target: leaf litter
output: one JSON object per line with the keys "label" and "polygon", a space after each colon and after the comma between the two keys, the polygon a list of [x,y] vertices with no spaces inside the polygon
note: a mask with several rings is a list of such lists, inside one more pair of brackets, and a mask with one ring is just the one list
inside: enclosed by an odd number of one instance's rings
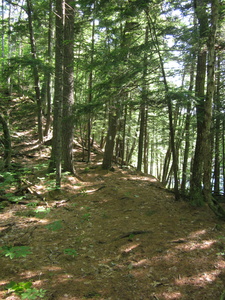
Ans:
{"label": "leaf litter", "polygon": [[[95,299],[116,300],[161,299],[180,299],[185,300],[220,299],[224,293],[225,286],[225,223],[217,219],[207,207],[196,208],[184,201],[176,202],[173,193],[164,188],[154,177],[127,169],[122,169],[114,165],[114,172],[102,170],[99,166],[102,160],[102,155],[99,151],[92,152],[91,163],[82,162],[82,155],[80,147],[75,147],[75,166],[80,179],[68,175],[64,177],[61,192],[48,189],[43,168],[39,170],[34,167],[38,164],[47,164],[50,152],[48,147],[43,146],[32,151],[32,157],[25,155],[31,151],[28,145],[21,144],[17,150],[24,154],[16,157],[16,161],[35,170],[26,176],[32,184],[33,193],[27,192],[21,204],[10,204],[0,211],[0,248],[11,251],[11,258],[0,253],[0,298],[10,300],[21,299],[17,294],[7,293],[5,287],[11,282],[18,283],[31,282],[34,289],[47,291],[42,299],[70,300]],[[30,250],[19,258],[12,249]],[[40,211],[45,213],[40,217],[36,214]],[[32,143],[30,135],[28,140]]]}

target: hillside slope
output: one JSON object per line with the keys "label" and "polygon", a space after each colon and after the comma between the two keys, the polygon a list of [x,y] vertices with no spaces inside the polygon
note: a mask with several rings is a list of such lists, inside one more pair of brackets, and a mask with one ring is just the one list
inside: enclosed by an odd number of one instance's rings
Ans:
{"label": "hillside slope", "polygon": [[[225,289],[224,232],[225,224],[217,219],[206,207],[194,208],[184,201],[175,202],[173,193],[163,188],[159,182],[153,177],[114,167],[114,172],[102,171],[100,165],[102,158],[100,154],[92,154],[92,162],[88,165],[81,161],[80,148],[75,149],[75,164],[80,180],[69,175],[64,176],[62,189],[60,193],[52,189],[54,178],[45,174],[49,157],[49,148],[45,146],[38,147],[31,130],[27,130],[27,126],[23,124],[13,133],[14,147],[14,164],[26,169],[20,179],[20,186],[9,187],[14,193],[19,191],[23,198],[18,204],[10,204],[0,211],[0,245],[1,249],[0,264],[0,298],[11,300],[21,299],[14,293],[8,293],[4,286],[13,281],[17,283],[30,282],[37,291],[46,290],[44,299],[68,300],[95,299],[129,300],[134,299],[183,299],[188,300],[219,299]],[[19,294],[25,297],[26,288]],[[35,299],[28,295],[26,299]]]}

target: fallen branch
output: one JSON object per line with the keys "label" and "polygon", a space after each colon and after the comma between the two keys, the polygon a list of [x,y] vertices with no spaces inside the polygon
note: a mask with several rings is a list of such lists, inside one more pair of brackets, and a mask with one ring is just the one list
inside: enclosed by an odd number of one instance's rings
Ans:
{"label": "fallen branch", "polygon": [[114,240],[117,240],[125,238],[130,238],[137,235],[149,233],[152,233],[152,231],[146,230],[139,230],[135,231],[131,231],[127,233],[123,234]]}

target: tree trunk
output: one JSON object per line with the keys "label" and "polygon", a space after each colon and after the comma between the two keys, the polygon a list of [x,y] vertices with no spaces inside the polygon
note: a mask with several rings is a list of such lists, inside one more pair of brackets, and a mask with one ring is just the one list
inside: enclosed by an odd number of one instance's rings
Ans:
{"label": "tree trunk", "polygon": [[220,91],[221,83],[221,79],[220,74],[221,70],[220,66],[221,62],[220,60],[220,56],[218,56],[217,61],[217,86],[215,98],[215,104],[214,123],[215,123],[214,128],[215,140],[214,161],[214,194],[219,195],[220,193],[220,153],[221,155],[220,148],[221,128],[221,111],[220,113],[221,107],[221,101],[220,97],[221,89]]}
{"label": "tree trunk", "polygon": [[219,0],[211,0],[211,30],[209,35],[208,44],[208,55],[207,78],[207,88],[206,99],[204,107],[205,111],[204,126],[204,152],[203,150],[204,163],[203,192],[205,200],[216,215],[224,219],[225,219],[225,211],[212,197],[211,181],[212,175],[212,158],[211,135],[211,131],[212,109],[213,99],[215,88],[215,55],[215,50],[216,36],[219,14]]}
{"label": "tree trunk", "polygon": [[115,139],[116,134],[117,130],[118,114],[118,112],[112,112],[111,110],[109,117],[109,122],[107,135],[106,140],[105,152],[104,153],[102,168],[106,170],[110,169],[112,165],[113,154]]}
{"label": "tree trunk", "polygon": [[[137,171],[141,171],[142,167],[143,159],[144,137],[147,138],[145,137],[146,117],[146,112],[147,93],[146,86],[147,66],[147,53],[145,52],[143,59],[143,65],[142,84],[141,96],[140,115],[140,126],[139,137],[138,150],[138,154]],[[148,41],[148,27],[146,27],[145,32],[145,45],[147,45]]]}
{"label": "tree trunk", "polygon": [[222,174],[223,178],[223,193],[225,196],[225,118],[224,116],[222,127],[222,162],[223,170]]}
{"label": "tree trunk", "polygon": [[143,158],[143,153],[144,137],[145,119],[145,105],[142,101],[140,111],[140,127],[139,132],[138,149],[138,158],[137,167],[137,171],[141,171]]}
{"label": "tree trunk", "polygon": [[[47,107],[47,111],[46,122],[44,132],[44,136],[48,136],[51,124],[51,115],[52,111],[51,104],[51,72],[49,71],[47,71],[46,78],[46,89]],[[53,20],[52,5],[52,0],[49,0],[49,11],[48,30],[48,61],[49,65],[51,63],[52,51],[52,24]]]}
{"label": "tree trunk", "polygon": [[203,201],[202,189],[203,169],[203,124],[204,108],[205,86],[206,61],[206,51],[204,50],[198,54],[197,64],[196,85],[195,90],[195,94],[197,98],[196,112],[197,122],[197,136],[196,140],[195,151],[193,160],[192,171],[190,190],[191,201],[196,205],[202,205]]}
{"label": "tree trunk", "polygon": [[1,124],[3,129],[4,143],[4,167],[5,169],[9,169],[11,162],[11,155],[12,151],[11,146],[11,138],[8,126],[6,121],[2,115],[0,113],[0,124]]}
{"label": "tree trunk", "polygon": [[63,108],[62,131],[62,150],[63,170],[75,174],[75,171],[73,163],[73,149],[74,127],[73,113],[74,97],[74,53],[73,49],[74,45],[74,16],[75,12],[74,7],[70,6],[72,5],[70,0],[65,0],[65,13],[64,36],[64,41],[63,45],[64,47],[63,64],[64,68],[63,75]]}
{"label": "tree trunk", "polygon": [[173,160],[173,166],[174,184],[175,200],[179,200],[180,198],[179,190],[178,173],[178,157],[176,149],[175,140],[175,128],[173,120],[173,115],[172,100],[169,93],[169,88],[165,71],[163,59],[160,50],[159,43],[154,23],[152,20],[150,15],[148,11],[146,11],[147,19],[148,17],[148,22],[149,30],[151,31],[152,37],[159,59],[159,61],[162,73],[164,87],[165,89],[165,99],[167,104],[169,121],[170,138],[170,142]]}
{"label": "tree trunk", "polygon": [[[128,166],[131,162],[132,156],[134,152],[138,138],[138,134],[139,130],[138,125],[137,126],[135,132],[135,133],[132,137],[131,143],[132,141],[130,148],[129,147],[128,148],[129,144],[127,144],[126,155],[126,163]],[[131,129],[130,125],[128,129],[128,133],[130,136]],[[140,113],[138,119],[137,125],[138,123],[139,125],[140,119]],[[132,118],[131,114],[131,110],[130,113],[130,119]]]}
{"label": "tree trunk", "polygon": [[[88,103],[90,104],[92,101],[92,96],[93,90],[92,92],[93,86],[93,69],[92,71],[93,66],[94,56],[95,38],[95,20],[93,16],[92,27],[91,46],[91,57],[90,62],[91,70],[89,74],[89,78],[88,89],[89,87],[88,96]],[[88,156],[87,161],[90,162],[91,160],[91,123],[92,125],[91,113],[89,113],[88,118],[88,138],[87,136],[88,142]],[[95,10],[95,7],[92,9]]]}
{"label": "tree trunk", "polygon": [[197,62],[197,68],[195,88],[195,93],[197,100],[196,110],[197,126],[197,136],[196,140],[195,151],[193,160],[192,173],[190,184],[190,194],[191,200],[194,205],[202,205],[204,200],[202,192],[203,172],[203,153],[204,125],[204,118],[205,110],[204,112],[205,92],[206,63],[207,55],[206,47],[206,43],[208,36],[208,23],[207,4],[205,0],[195,0],[195,11],[197,19],[199,24],[198,28],[199,34],[199,46]]}
{"label": "tree trunk", "polygon": [[27,9],[29,28],[30,41],[32,57],[34,61],[33,66],[32,64],[34,80],[35,88],[36,101],[37,105],[38,117],[38,135],[40,143],[44,142],[43,141],[42,121],[42,103],[41,99],[40,86],[39,73],[36,61],[37,57],[36,51],[36,47],[33,29],[32,16],[32,12],[33,12],[32,8],[32,4],[31,0],[27,0]]}
{"label": "tree trunk", "polygon": [[126,134],[126,130],[127,114],[127,106],[125,103],[124,114],[123,122],[122,135],[123,135],[122,138],[121,145],[122,143],[121,149],[122,147],[121,152],[121,168],[125,163],[125,148]]}
{"label": "tree trunk", "polygon": [[55,58],[55,87],[54,104],[54,108],[53,115],[54,113],[53,126],[53,137],[52,146],[51,159],[49,167],[49,171],[52,172],[56,169],[56,186],[59,187],[61,186],[61,175],[62,141],[62,131],[61,133],[62,125],[62,110],[63,88],[63,8],[64,0],[56,0],[55,25],[56,23],[56,35]]}
{"label": "tree trunk", "polygon": [[[191,102],[192,101],[188,100],[187,105],[187,111],[185,123],[185,145],[183,162],[182,175],[181,191],[184,195],[185,194],[187,178],[187,170],[189,153],[190,143],[190,131],[191,111]],[[194,83],[194,68],[195,60],[193,56],[192,58],[190,74],[190,82],[189,91],[192,92]]]}
{"label": "tree trunk", "polygon": [[148,170],[149,166],[148,162],[149,154],[148,156],[149,150],[149,143],[148,126],[148,110],[146,107],[145,116],[145,128],[144,132],[145,130],[144,136],[145,134],[144,145],[144,155],[143,159],[144,165],[144,173],[148,174]]}
{"label": "tree trunk", "polygon": [[170,164],[171,158],[171,146],[169,145],[168,149],[165,156],[163,167],[162,182],[163,185],[166,186],[168,182],[167,178],[168,178]]}

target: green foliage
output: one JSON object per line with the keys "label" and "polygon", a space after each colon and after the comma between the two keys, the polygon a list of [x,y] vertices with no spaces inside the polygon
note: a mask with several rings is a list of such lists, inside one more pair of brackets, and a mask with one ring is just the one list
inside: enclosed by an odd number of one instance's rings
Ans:
{"label": "green foliage", "polygon": [[26,291],[21,294],[21,299],[36,300],[34,299],[40,298],[44,298],[46,291],[42,289],[30,288],[31,289],[27,289]]}
{"label": "green foliage", "polygon": [[190,101],[195,99],[194,93],[189,91],[179,87],[180,88],[170,88],[170,90],[167,94],[170,99],[175,100],[181,105],[181,104],[185,106],[187,102],[191,102]]}
{"label": "green foliage", "polygon": [[41,219],[45,217],[46,217],[46,216],[51,210],[51,208],[40,207],[36,209],[35,208],[36,217]]}
{"label": "green foliage", "polygon": [[1,175],[0,189],[0,193],[2,192],[9,202],[13,202],[16,203],[24,199],[24,196],[22,195],[16,195],[12,192],[10,190],[18,185],[18,182],[22,176],[22,173],[25,173],[29,171],[27,170],[22,169],[18,171],[16,170],[15,170],[11,172],[3,172]]}
{"label": "green foliage", "polygon": [[12,193],[7,193],[5,196],[7,197],[8,201],[12,202],[17,203],[22,200],[23,200],[25,196],[18,196]]}
{"label": "green foliage", "polygon": [[36,202],[31,202],[25,205],[28,207],[35,207],[39,204]]}
{"label": "green foliage", "polygon": [[10,257],[10,259],[16,258],[25,257],[29,254],[32,254],[31,250],[30,252],[30,247],[26,246],[4,246],[0,248],[0,251],[3,251],[0,254],[3,256]]}
{"label": "green foliage", "polygon": [[89,221],[91,215],[89,214],[91,213],[87,213],[83,214],[81,218],[82,218],[81,222],[88,221]]}
{"label": "green foliage", "polygon": [[59,221],[56,221],[45,226],[45,228],[49,229],[47,230],[55,231],[60,230],[63,226],[61,220],[57,220]]}
{"label": "green foliage", "polygon": [[[5,203],[6,201],[4,201],[0,203],[0,211],[3,210],[6,206],[7,208],[7,203]],[[3,202],[4,202],[4,203],[3,203]]]}
{"label": "green foliage", "polygon": [[51,209],[50,208],[40,207],[36,209],[32,209],[20,211],[16,212],[15,215],[25,217],[34,217],[42,219],[42,218],[46,217],[46,216],[50,211]]}
{"label": "green foliage", "polygon": [[133,239],[135,236],[134,234],[130,234],[128,238],[129,241]]}
{"label": "green foliage", "polygon": [[15,174],[11,172],[5,172],[1,174],[2,180],[2,182],[0,184],[0,188],[5,186],[8,185],[9,185],[15,182],[14,174],[15,176]]}
{"label": "green foliage", "polygon": [[17,283],[13,281],[10,282],[10,283],[5,286],[5,288],[9,290],[9,292],[15,292],[15,293],[20,295],[22,293],[26,290],[31,288],[32,284],[31,282],[23,282]]}
{"label": "green foliage", "polygon": [[34,166],[34,169],[38,171],[42,171],[43,169],[47,169],[48,165],[48,163],[47,162],[43,162],[41,163],[40,163]]}
{"label": "green foliage", "polygon": [[89,173],[90,172],[90,168],[89,167],[85,167],[84,172],[85,173]]}
{"label": "green foliage", "polygon": [[50,173],[48,174],[44,177],[38,177],[38,178],[41,182],[47,186],[47,190],[50,191],[51,191],[55,190],[56,186],[55,188],[55,173]]}
{"label": "green foliage", "polygon": [[7,289],[9,293],[14,293],[18,295],[21,299],[28,300],[34,300],[40,298],[44,298],[46,291],[42,289],[40,289],[32,288],[32,282],[21,282],[17,283],[13,281],[12,281],[4,287]]}
{"label": "green foliage", "polygon": [[85,188],[82,188],[81,191],[81,195],[83,196],[87,196],[87,192]]}
{"label": "green foliage", "polygon": [[225,256],[225,252],[219,252],[215,255],[221,256]]}
{"label": "green foliage", "polygon": [[69,249],[64,249],[64,254],[65,254],[75,257],[78,255],[76,250],[75,249],[67,248]]}

